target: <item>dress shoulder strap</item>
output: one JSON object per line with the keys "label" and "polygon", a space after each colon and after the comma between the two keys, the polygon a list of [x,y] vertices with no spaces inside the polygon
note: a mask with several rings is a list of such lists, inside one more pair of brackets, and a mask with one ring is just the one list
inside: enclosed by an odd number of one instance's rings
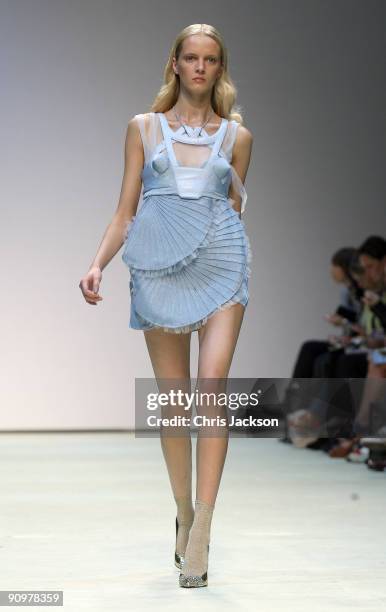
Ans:
{"label": "dress shoulder strap", "polygon": [[215,140],[212,151],[213,153],[213,157],[218,154],[223,144],[224,139],[226,135],[229,122],[227,119],[223,118],[222,119],[221,125],[218,130],[214,135],[215,136]]}
{"label": "dress shoulder strap", "polygon": [[138,124],[141,136],[144,151],[145,163],[147,163],[151,157],[160,139],[160,132],[157,120],[157,115],[153,111],[148,113],[136,114],[134,117]]}
{"label": "dress shoulder strap", "polygon": [[223,154],[229,163],[231,162],[233,153],[233,149],[236,138],[238,128],[240,124],[234,120],[230,120],[232,121],[228,121],[228,128],[223,141],[221,149]]}

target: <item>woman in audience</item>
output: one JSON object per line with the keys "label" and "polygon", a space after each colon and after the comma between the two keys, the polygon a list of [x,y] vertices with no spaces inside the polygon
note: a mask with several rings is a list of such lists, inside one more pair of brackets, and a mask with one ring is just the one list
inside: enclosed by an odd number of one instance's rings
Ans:
{"label": "woman in audience", "polygon": [[[342,285],[339,305],[334,313],[326,316],[326,318],[333,326],[342,326],[348,318],[353,323],[357,321],[361,308],[360,300],[361,292],[357,282],[353,276],[350,268],[355,257],[356,252],[355,248],[347,247],[339,250],[332,256],[330,264],[330,273],[333,280],[338,284]],[[292,374],[292,378],[312,378],[314,375],[313,370],[315,361],[319,355],[327,352],[330,344],[328,340],[308,340],[301,345]]]}

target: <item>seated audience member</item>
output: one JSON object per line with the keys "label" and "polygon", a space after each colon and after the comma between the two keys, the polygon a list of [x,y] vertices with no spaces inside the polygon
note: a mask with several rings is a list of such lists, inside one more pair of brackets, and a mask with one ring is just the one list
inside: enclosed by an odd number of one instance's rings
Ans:
{"label": "seated audience member", "polygon": [[[352,263],[352,274],[364,293],[362,300],[362,309],[359,319],[359,325],[352,325],[350,330],[356,332],[355,340],[359,340],[359,350],[351,345],[352,335],[338,337],[340,345],[333,362],[333,372],[331,370],[332,363],[329,359],[329,370],[320,367],[325,356],[321,354],[314,360],[313,376],[327,376],[341,378],[382,378],[385,368],[372,363],[370,350],[384,345],[384,321],[382,314],[386,308],[385,277],[386,251],[386,241],[382,238],[372,235],[358,249],[359,265]],[[297,433],[308,431],[308,442],[328,429],[328,424],[337,419],[350,431],[355,415],[348,387],[332,380],[325,380],[318,390],[317,396],[309,406],[290,415],[288,422]],[[370,400],[374,401],[382,391],[382,385],[364,381],[363,397],[358,414],[357,430],[364,426],[368,413]],[[337,444],[328,453],[333,457],[342,457],[347,455],[357,441],[357,436],[349,436],[337,440]]]}
{"label": "seated audience member", "polygon": [[[327,320],[334,326],[342,326],[347,318],[348,312],[352,323],[357,321],[361,308],[360,299],[361,295],[361,291],[357,283],[350,270],[350,266],[354,257],[356,252],[354,248],[347,247],[339,250],[331,257],[330,273],[333,280],[337,283],[342,285],[339,305],[334,313],[326,316]],[[292,375],[292,378],[309,378],[313,377],[314,360],[320,355],[328,351],[329,340],[308,340],[303,343],[298,353]],[[344,317],[342,313],[346,313]]]}
{"label": "seated audience member", "polygon": [[[374,312],[382,326],[382,333],[378,337],[374,337],[367,356],[368,362],[368,367],[367,376],[359,410],[354,424],[354,428],[357,434],[364,433],[370,435],[374,433],[371,429],[371,413],[370,415],[371,404],[380,400],[384,400],[386,396],[386,357],[379,353],[377,349],[381,348],[386,349],[386,301],[382,299],[380,294],[370,290],[366,290],[362,301]],[[386,287],[386,260],[383,271],[384,281],[384,287]]]}
{"label": "seated audience member", "polygon": [[[339,249],[332,257],[330,264],[330,273],[333,280],[342,286],[340,294],[340,303],[334,313],[325,317],[328,322],[335,326],[339,326],[344,329],[355,324],[359,317],[362,307],[360,300],[363,292],[352,272],[352,268],[357,260],[357,254],[356,249],[349,247]],[[315,376],[329,376],[330,374],[327,370],[327,364],[334,359],[335,355],[331,350],[331,344],[330,339],[324,340],[309,340],[303,343],[298,354],[292,375],[292,379],[310,379]],[[288,387],[285,401],[286,409],[293,411],[289,418],[290,437],[295,435],[295,429],[291,429],[292,425],[299,426],[299,430],[312,424],[312,414],[303,408],[307,402],[307,398],[312,397],[312,393],[319,394],[319,389],[314,391],[313,385],[309,385],[303,380],[301,392],[297,392],[297,385],[294,380]],[[303,446],[318,438],[313,432],[308,440],[303,430],[297,441],[299,446]],[[326,373],[315,373],[315,364],[325,355]],[[297,410],[295,404],[302,407]],[[284,441],[291,439],[285,436]]]}

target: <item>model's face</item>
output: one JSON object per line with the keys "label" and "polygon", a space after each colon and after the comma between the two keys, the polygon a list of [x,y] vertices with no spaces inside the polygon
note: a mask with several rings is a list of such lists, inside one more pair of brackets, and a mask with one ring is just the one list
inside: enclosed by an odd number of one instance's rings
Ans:
{"label": "model's face", "polygon": [[364,254],[360,254],[360,260],[361,266],[364,270],[365,281],[369,289],[373,288],[376,289],[383,280],[384,268],[384,260],[379,260]]}
{"label": "model's face", "polygon": [[[211,91],[222,71],[220,48],[216,41],[204,34],[196,34],[185,38],[183,45],[177,62],[173,57],[173,69],[179,76],[182,85],[191,92],[204,93]],[[194,80],[201,76],[201,80]]]}

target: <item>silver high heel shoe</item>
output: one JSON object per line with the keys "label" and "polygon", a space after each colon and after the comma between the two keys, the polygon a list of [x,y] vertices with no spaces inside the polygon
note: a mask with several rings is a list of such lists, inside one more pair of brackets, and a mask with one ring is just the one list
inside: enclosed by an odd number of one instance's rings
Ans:
{"label": "silver high heel shoe", "polygon": [[[201,575],[185,575],[182,573],[180,573],[179,578],[179,583],[180,587],[191,588],[208,586],[208,571]],[[208,555],[209,553],[209,543],[208,545]]]}
{"label": "silver high heel shoe", "polygon": [[[184,561],[184,557],[185,556],[181,555],[175,551],[175,557],[174,562],[176,567],[180,569],[182,569],[182,566]],[[178,526],[178,520],[176,516],[176,542],[177,540],[177,536],[179,524]]]}

